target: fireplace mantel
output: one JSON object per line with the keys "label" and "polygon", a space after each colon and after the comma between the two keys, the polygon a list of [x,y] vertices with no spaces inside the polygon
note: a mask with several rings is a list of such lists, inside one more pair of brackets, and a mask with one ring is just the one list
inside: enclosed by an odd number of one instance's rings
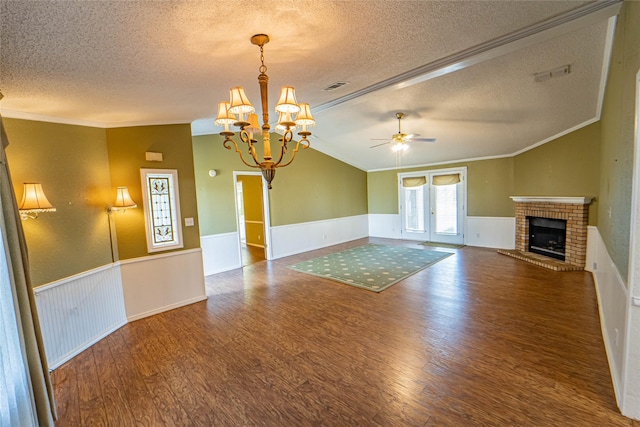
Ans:
{"label": "fireplace mantel", "polygon": [[576,204],[590,204],[594,197],[566,197],[544,196],[509,196],[514,202],[525,203],[553,203]]}

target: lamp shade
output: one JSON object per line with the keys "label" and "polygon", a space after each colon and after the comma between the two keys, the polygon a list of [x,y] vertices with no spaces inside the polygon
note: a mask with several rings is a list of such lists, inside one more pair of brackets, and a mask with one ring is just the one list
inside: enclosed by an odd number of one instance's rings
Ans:
{"label": "lamp shade", "polygon": [[115,202],[111,208],[111,210],[121,210],[133,208],[137,208],[137,205],[132,199],[130,195],[126,186],[117,187],[116,198]]}
{"label": "lamp shade", "polygon": [[295,122],[297,125],[314,126],[316,122],[315,121],[311,113],[309,103],[300,103],[300,110],[296,118]]}
{"label": "lamp shade", "polygon": [[22,200],[18,209],[23,213],[53,212],[57,211],[48,200],[44,192],[40,183],[24,183],[24,190]]}
{"label": "lamp shade", "polygon": [[250,113],[256,110],[255,109],[248,99],[244,91],[243,87],[238,86],[231,89],[230,96],[230,103],[229,112],[233,114],[239,114]]}
{"label": "lamp shade", "polygon": [[280,98],[275,108],[276,112],[281,112],[296,113],[301,110],[297,103],[295,96],[295,89],[290,86],[284,86],[281,90]]}
{"label": "lamp shade", "polygon": [[247,122],[250,124],[244,128],[248,131],[254,133],[259,132],[261,129],[258,121],[258,117],[256,113],[252,113],[248,115]]}
{"label": "lamp shade", "polygon": [[218,125],[232,124],[236,122],[236,118],[233,114],[229,112],[230,104],[229,102],[218,102],[218,115],[215,120],[215,124]]}
{"label": "lamp shade", "polygon": [[285,112],[278,112],[279,117],[277,125],[275,127],[276,132],[283,134],[287,130],[287,126],[290,129],[295,129],[296,125],[294,121],[293,121],[291,117],[291,113]]}

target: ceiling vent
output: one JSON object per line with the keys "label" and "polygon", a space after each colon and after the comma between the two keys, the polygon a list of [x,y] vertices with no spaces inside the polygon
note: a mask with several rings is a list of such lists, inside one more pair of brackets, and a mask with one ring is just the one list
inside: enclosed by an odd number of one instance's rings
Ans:
{"label": "ceiling vent", "polygon": [[548,80],[552,78],[561,77],[567,75],[571,73],[571,65],[567,65],[550,70],[534,74],[534,82],[542,82]]}
{"label": "ceiling vent", "polygon": [[324,91],[332,91],[344,86],[348,84],[348,82],[340,81],[338,82],[336,82],[322,89]]}

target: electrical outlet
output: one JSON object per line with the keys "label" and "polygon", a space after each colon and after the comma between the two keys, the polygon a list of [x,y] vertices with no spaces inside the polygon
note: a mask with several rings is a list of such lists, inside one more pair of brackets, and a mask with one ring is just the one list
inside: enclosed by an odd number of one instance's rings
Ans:
{"label": "electrical outlet", "polygon": [[476,237],[479,238],[480,238],[480,233],[476,233]]}
{"label": "electrical outlet", "polygon": [[619,340],[619,331],[616,327],[614,330],[614,342],[616,347],[618,346]]}
{"label": "electrical outlet", "polygon": [[593,268],[592,268],[594,271],[597,270],[598,267],[597,262],[593,262]]}
{"label": "electrical outlet", "polygon": [[190,217],[192,218],[186,218],[184,219],[185,223],[185,226],[189,227],[190,226],[194,226],[194,218]]}
{"label": "electrical outlet", "polygon": [[258,235],[258,240],[261,240],[261,235]]}

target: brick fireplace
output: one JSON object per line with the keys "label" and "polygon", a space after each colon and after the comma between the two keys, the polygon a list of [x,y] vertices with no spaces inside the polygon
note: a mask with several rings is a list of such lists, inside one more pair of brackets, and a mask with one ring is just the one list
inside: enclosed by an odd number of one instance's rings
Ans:
{"label": "brick fireplace", "polygon": [[[526,196],[512,196],[516,206],[516,233],[515,251],[500,251],[501,253],[531,262],[557,271],[570,270],[579,270],[584,269],[586,259],[587,243],[588,205],[592,202],[592,197],[548,197]],[[564,244],[564,261],[560,261],[540,255],[529,252],[529,238],[530,234],[529,227],[530,218],[535,217],[566,221],[566,234]]]}

